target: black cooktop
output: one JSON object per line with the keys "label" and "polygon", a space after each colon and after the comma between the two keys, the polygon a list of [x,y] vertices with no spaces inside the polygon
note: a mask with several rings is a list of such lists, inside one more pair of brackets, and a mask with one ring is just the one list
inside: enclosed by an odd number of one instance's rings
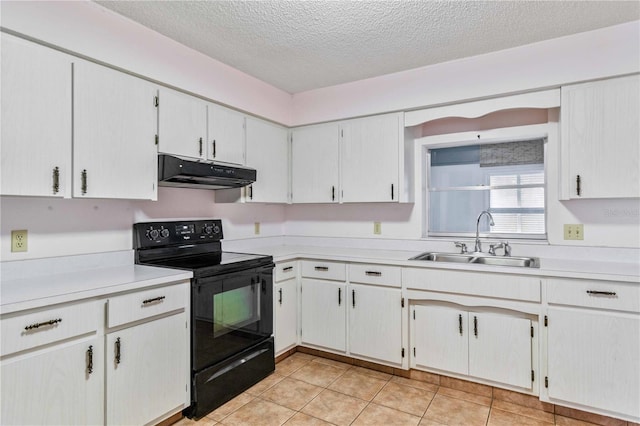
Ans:
{"label": "black cooktop", "polygon": [[193,221],[154,222],[134,224],[134,248],[136,252],[136,263],[147,265],[189,270],[193,271],[195,277],[201,277],[222,274],[238,270],[267,266],[273,263],[272,256],[245,253],[225,252],[221,250],[222,225],[220,220],[195,220]]}

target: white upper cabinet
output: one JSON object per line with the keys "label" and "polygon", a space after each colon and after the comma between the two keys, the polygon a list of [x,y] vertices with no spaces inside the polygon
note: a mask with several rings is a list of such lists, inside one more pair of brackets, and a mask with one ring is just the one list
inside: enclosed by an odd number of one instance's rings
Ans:
{"label": "white upper cabinet", "polygon": [[153,100],[157,93],[156,85],[114,70],[85,61],[77,61],[74,65],[74,89],[73,196],[91,198],[156,199],[157,167],[155,137],[157,125],[157,115]]}
{"label": "white upper cabinet", "polygon": [[292,129],[292,203],[324,203],[339,202],[339,141],[340,132],[338,123],[323,124]]}
{"label": "white upper cabinet", "polygon": [[159,88],[159,118],[158,127],[159,143],[158,152],[196,158],[205,159],[207,154],[206,140],[207,136],[207,104],[201,99],[166,88]]}
{"label": "white upper cabinet", "polygon": [[402,113],[396,113],[351,120],[341,123],[341,202],[399,202],[399,184],[401,149],[403,145],[404,131]]}
{"label": "white upper cabinet", "polygon": [[288,132],[286,128],[261,120],[251,117],[246,117],[246,165],[257,170],[257,181],[247,188],[246,202],[288,203],[289,177],[289,155]]}
{"label": "white upper cabinet", "polygon": [[208,115],[207,159],[238,164],[244,164],[245,130],[245,116],[239,112],[214,104],[207,104]]}
{"label": "white upper cabinet", "polygon": [[2,33],[1,38],[2,47],[1,58],[1,142],[0,195],[52,196],[70,196],[71,163],[72,89],[72,58],[57,51]]}
{"label": "white upper cabinet", "polygon": [[640,74],[624,77],[562,87],[561,126],[561,199],[600,198],[631,198],[640,197],[640,110]]}

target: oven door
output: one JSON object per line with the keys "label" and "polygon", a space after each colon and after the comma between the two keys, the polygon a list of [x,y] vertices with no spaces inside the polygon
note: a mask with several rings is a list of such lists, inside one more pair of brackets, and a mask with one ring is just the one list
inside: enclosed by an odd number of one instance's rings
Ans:
{"label": "oven door", "polygon": [[273,264],[267,267],[257,268],[210,277],[196,279],[193,284],[192,295],[192,365],[194,372],[213,365],[244,350],[249,347],[271,336],[273,331],[273,285],[272,278]]}

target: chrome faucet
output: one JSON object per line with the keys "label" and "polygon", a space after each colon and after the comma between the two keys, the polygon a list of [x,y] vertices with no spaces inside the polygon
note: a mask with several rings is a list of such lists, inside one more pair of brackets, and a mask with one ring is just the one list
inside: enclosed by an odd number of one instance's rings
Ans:
{"label": "chrome faucet", "polygon": [[494,226],[495,224],[492,216],[491,213],[485,210],[480,213],[477,219],[476,232],[475,245],[474,252],[481,252],[481,244],[479,236],[479,223],[481,218],[485,213],[488,217],[490,222],[490,226]]}

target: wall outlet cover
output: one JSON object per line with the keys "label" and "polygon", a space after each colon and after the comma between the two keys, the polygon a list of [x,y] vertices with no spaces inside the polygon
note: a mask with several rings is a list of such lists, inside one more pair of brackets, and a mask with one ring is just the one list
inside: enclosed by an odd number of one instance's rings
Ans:
{"label": "wall outlet cover", "polygon": [[381,222],[374,222],[374,224],[373,233],[376,235],[380,235],[381,233]]}
{"label": "wall outlet cover", "polygon": [[260,222],[255,222],[254,225],[254,233],[255,235],[259,235],[260,233]]}
{"label": "wall outlet cover", "polygon": [[28,249],[28,230],[11,230],[11,252],[26,252]]}

